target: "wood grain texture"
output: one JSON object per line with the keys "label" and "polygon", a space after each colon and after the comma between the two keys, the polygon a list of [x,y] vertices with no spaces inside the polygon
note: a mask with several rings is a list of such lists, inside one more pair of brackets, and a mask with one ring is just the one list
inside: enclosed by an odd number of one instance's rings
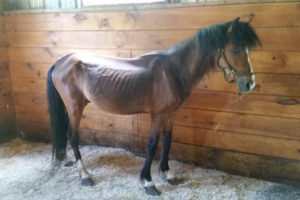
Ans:
{"label": "wood grain texture", "polygon": [[[296,160],[300,160],[300,151],[299,153],[300,141],[298,140],[289,140],[259,136],[240,134],[224,131],[215,131],[211,130],[192,127],[187,127],[175,125],[174,127],[173,138],[175,142],[193,145],[197,145],[209,147],[213,147],[227,150],[231,150],[240,152],[244,152],[259,155],[263,155],[275,157],[287,158]],[[149,130],[148,127],[149,127],[144,121],[138,125],[140,125],[140,129],[144,129]],[[142,136],[149,137],[149,134]]]}
{"label": "wood grain texture", "polygon": [[121,57],[130,57],[130,51],[128,50],[117,50],[95,49],[79,49],[57,48],[51,48],[45,47],[43,48],[9,48],[8,52],[9,54],[10,62],[17,62],[38,63],[43,63],[52,64],[59,58],[69,53],[76,52],[84,52],[95,53],[104,55],[108,56]]}
{"label": "wood grain texture", "polygon": [[[245,114],[203,110],[199,109],[190,109],[183,108],[179,112],[176,118],[175,125],[193,128],[208,129],[214,131],[225,131],[238,134],[269,137],[274,138],[291,139],[300,140],[299,134],[295,130],[299,129],[300,119],[290,119],[274,117],[260,116]],[[92,105],[89,105],[84,112],[81,124],[82,127],[91,129],[118,132],[123,132],[129,134],[137,134],[145,136],[149,135],[149,127],[143,129],[140,124],[138,124],[136,115],[123,116],[121,115],[112,115],[101,111]],[[47,110],[47,105],[44,105],[36,99],[32,99],[31,102],[22,103],[16,102],[16,106],[15,106],[18,119],[24,119],[29,118],[36,121],[44,122],[48,122],[49,118]],[[139,122],[144,122],[150,124],[150,119],[148,115],[139,115]]]}
{"label": "wood grain texture", "polygon": [[[257,85],[253,93],[257,94],[278,95],[283,96],[300,97],[300,77],[299,75],[265,74],[256,74],[256,81]],[[222,73],[212,73],[208,75],[210,76],[205,76],[196,87],[198,89],[211,91],[226,92],[230,92],[234,93],[238,90],[236,84],[228,84],[224,79]],[[15,91],[30,92],[37,92],[46,93],[46,79],[38,79],[34,76],[38,76],[38,74],[42,72],[37,71],[36,73],[31,73],[33,74],[33,78],[27,79],[12,77],[13,88]]]}
{"label": "wood grain texture", "polygon": [[8,61],[4,62],[0,62],[0,79],[4,79],[10,77],[10,73],[8,63]]}
{"label": "wood grain texture", "polygon": [[[10,62],[26,62],[34,64],[35,63],[46,63],[51,64],[55,62],[58,58],[68,53],[75,52],[87,52],[105,55],[109,56],[122,57],[135,57],[143,54],[149,52],[149,50],[116,50],[94,49],[77,49],[55,48],[9,48]],[[266,51],[251,51],[250,54],[251,62],[255,72],[264,73],[270,73],[293,74],[300,74],[300,52]],[[4,50],[3,54],[3,60],[5,60],[7,54]]]}
{"label": "wood grain texture", "polygon": [[[300,76],[293,74],[256,74],[256,87],[253,91],[253,93],[258,94],[278,95],[285,96],[292,96],[299,97],[300,93]],[[236,84],[228,84],[224,79],[222,73],[212,73],[207,76],[203,77],[203,78],[199,83],[196,88],[198,89],[205,90],[222,91],[231,92],[235,93],[238,90]]]}
{"label": "wood grain texture", "polygon": [[[299,185],[300,173],[300,161],[287,159],[280,159],[272,157],[259,155],[250,154],[215,148],[185,144],[178,142],[173,142],[172,145],[170,158],[188,162],[193,162],[203,167],[216,169],[225,171],[230,173],[258,178],[291,184],[295,185]],[[148,138],[123,134],[98,131],[87,129],[80,129],[80,136],[82,142],[90,144],[107,146],[124,148],[140,155],[145,155],[146,147],[148,140]],[[49,125],[45,123],[38,123],[28,120],[23,120],[19,122],[24,138],[38,140],[45,139],[45,137],[49,136]]]}
{"label": "wood grain texture", "polygon": [[[13,101],[13,94],[11,85],[11,81],[8,60],[8,52],[7,48],[1,47],[0,48],[0,143],[5,142],[12,138],[17,136],[17,133],[15,121],[15,113]],[[0,21],[1,24],[4,21]],[[2,46],[1,43],[0,41],[0,46]],[[0,39],[1,41],[1,37],[0,35]]]}
{"label": "wood grain texture", "polygon": [[[290,74],[300,74],[300,52],[298,51],[294,52],[284,51],[258,51],[254,50],[256,51],[250,51],[250,60],[253,68],[256,73],[269,73]],[[145,53],[151,52],[151,50],[132,50],[132,56],[134,57],[139,56]],[[19,50],[14,50],[17,51],[21,51]]]}
{"label": "wood grain texture", "polygon": [[[226,131],[238,133],[243,134],[265,136],[277,138],[300,139],[299,133],[294,130],[300,130],[300,119],[291,119],[272,117],[253,115],[241,113],[224,112],[218,111],[194,109],[181,108],[175,118],[176,119],[174,123],[177,125],[189,127],[195,127],[213,130],[214,131]],[[139,118],[141,122],[150,122],[149,116],[141,114]],[[140,128],[140,134],[147,134],[148,131],[144,132]],[[149,131],[149,128],[145,129]]]}
{"label": "wood grain texture", "polygon": [[[213,24],[234,20],[237,16],[241,16],[243,21],[244,16],[253,12],[256,16],[251,23],[255,27],[296,27],[300,25],[299,18],[299,3],[285,3],[283,4],[259,4],[220,6],[193,7],[185,8],[162,9],[156,10],[136,10],[116,12],[97,12],[49,13],[39,14],[38,18],[33,14],[10,16],[4,16],[7,23],[7,31],[40,31],[71,30],[148,30],[187,29],[196,29]],[[219,16],[222,12],[222,17]],[[171,23],[175,21],[177,23]]]}
{"label": "wood grain texture", "polygon": [[[291,118],[300,118],[300,98],[296,97],[288,97],[272,95],[263,95],[249,94],[242,97],[235,95],[237,94],[202,90],[196,90],[188,100],[184,106],[193,109],[193,108],[211,110],[230,112],[252,114],[261,115],[282,117]],[[291,101],[295,104],[287,105],[283,105],[279,103],[282,101]]]}
{"label": "wood grain texture", "polygon": [[[131,134],[138,135],[138,124],[136,115],[115,115],[108,113],[102,111],[98,109],[91,105],[88,105],[83,114],[80,125],[83,128],[87,128],[95,130],[104,131],[115,132],[127,134]],[[33,121],[49,123],[49,117],[47,105],[41,104],[38,100],[34,99],[29,103],[25,106],[22,104],[15,104],[16,115],[18,120],[23,119],[30,119]]]}
{"label": "wood grain texture", "polygon": [[[249,114],[267,116],[274,117],[291,118],[295,118],[300,119],[300,98],[282,97],[250,94],[245,96],[242,98],[238,97],[234,94],[230,93],[217,92],[209,91],[199,91],[194,92],[183,107],[183,108],[196,109],[216,111],[231,112],[240,114]],[[33,107],[37,104],[42,107],[47,108],[46,94],[38,92],[14,92],[14,104],[19,106],[26,107]],[[98,110],[92,105],[87,107],[85,112],[97,114]],[[279,103],[285,101],[296,102],[292,105],[283,105]]]}
{"label": "wood grain texture", "polygon": [[[7,40],[9,41],[9,45],[13,47],[41,47],[86,48],[122,49],[166,49],[171,47],[175,44],[194,35],[197,30],[167,30],[169,31],[161,30],[157,31],[79,31],[74,32],[70,31],[64,31],[62,32],[58,31],[36,32],[11,32],[7,34]],[[262,47],[258,47],[257,50],[274,51],[300,51],[300,29],[296,28],[259,28],[255,30],[262,42]]]}

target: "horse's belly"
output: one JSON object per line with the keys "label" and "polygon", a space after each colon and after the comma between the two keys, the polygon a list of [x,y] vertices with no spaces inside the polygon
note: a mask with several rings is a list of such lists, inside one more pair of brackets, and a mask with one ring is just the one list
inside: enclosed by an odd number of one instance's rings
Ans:
{"label": "horse's belly", "polygon": [[105,98],[101,97],[103,98],[93,99],[92,102],[93,103],[100,109],[107,112],[117,114],[126,114],[145,113],[150,112],[150,111],[149,107],[143,104],[136,104],[130,103],[133,101],[127,100],[129,101],[123,100],[125,101],[116,101],[115,99]]}
{"label": "horse's belly", "polygon": [[151,82],[151,77],[147,73],[135,72],[123,72],[111,70],[102,70],[97,73],[90,73],[86,74],[84,92],[87,99],[97,105],[101,109],[108,112],[120,114],[129,114],[145,112],[149,112],[149,108],[151,92],[152,88]]}

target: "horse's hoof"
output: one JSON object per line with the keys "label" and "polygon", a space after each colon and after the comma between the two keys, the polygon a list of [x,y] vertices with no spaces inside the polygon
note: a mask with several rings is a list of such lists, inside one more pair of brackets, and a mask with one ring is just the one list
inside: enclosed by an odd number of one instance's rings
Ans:
{"label": "horse's hoof", "polygon": [[94,184],[91,178],[86,178],[82,179],[81,185],[84,186],[90,186],[94,185]]}
{"label": "horse's hoof", "polygon": [[74,162],[73,161],[69,161],[63,165],[66,167],[68,167],[73,166]]}
{"label": "horse's hoof", "polygon": [[177,185],[181,184],[185,181],[184,178],[174,178],[170,179],[167,179],[167,182],[171,185]]}
{"label": "horse's hoof", "polygon": [[148,195],[157,196],[158,196],[162,193],[154,186],[156,185],[151,185],[153,186],[144,187],[145,189],[146,194]]}

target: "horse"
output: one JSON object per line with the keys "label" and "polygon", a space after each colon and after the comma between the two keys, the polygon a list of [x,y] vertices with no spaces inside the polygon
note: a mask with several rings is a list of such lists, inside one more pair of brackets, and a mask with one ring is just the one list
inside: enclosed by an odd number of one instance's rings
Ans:
{"label": "horse", "polygon": [[53,143],[52,156],[56,162],[61,163],[65,157],[67,141],[69,138],[75,157],[77,166],[83,186],[89,186],[94,184],[83,164],[78,146],[79,140],[79,126],[83,111],[88,103],[93,103],[102,110],[116,114],[122,114],[151,113],[151,127],[145,162],[140,174],[140,179],[144,185],[145,192],[149,195],[159,195],[160,191],[156,187],[152,180],[150,171],[153,158],[156,151],[160,135],[162,135],[162,151],[159,169],[166,181],[170,184],[175,185],[181,182],[171,171],[168,164],[172,135],[174,116],[190,95],[197,84],[206,73],[219,71],[223,72],[225,81],[231,83],[235,82],[240,93],[250,93],[255,87],[255,74],[250,63],[249,52],[250,48],[261,43],[254,30],[250,25],[250,21],[246,22],[241,22],[239,17],[232,21],[199,29],[195,35],[175,45],[170,49],[151,52],[135,58],[118,58],[86,53],[72,53],[64,56],[56,61],[48,71],[47,82],[47,94],[50,117],[50,125]]}

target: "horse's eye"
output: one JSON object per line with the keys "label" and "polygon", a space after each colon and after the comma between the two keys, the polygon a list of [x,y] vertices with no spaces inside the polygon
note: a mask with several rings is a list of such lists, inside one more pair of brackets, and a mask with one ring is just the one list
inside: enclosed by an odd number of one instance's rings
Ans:
{"label": "horse's eye", "polygon": [[238,54],[240,52],[239,48],[235,47],[231,48],[232,53],[234,54]]}

